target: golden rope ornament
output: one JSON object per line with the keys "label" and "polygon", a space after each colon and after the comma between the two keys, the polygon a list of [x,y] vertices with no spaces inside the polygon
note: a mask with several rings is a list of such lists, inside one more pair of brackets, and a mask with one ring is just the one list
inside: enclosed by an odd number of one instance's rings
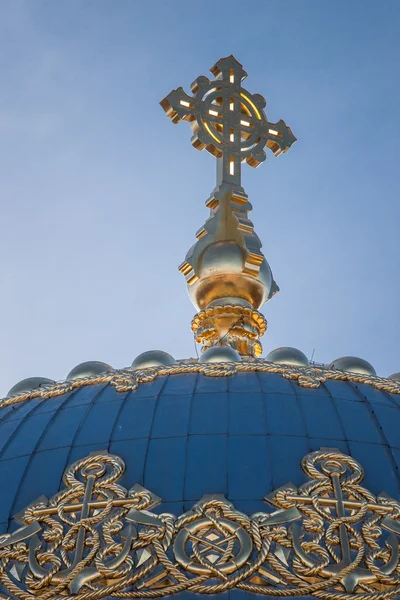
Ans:
{"label": "golden rope ornament", "polygon": [[302,367],[273,363],[260,359],[254,359],[250,361],[214,363],[200,363],[193,360],[183,360],[174,365],[134,369],[129,368],[116,370],[99,375],[48,385],[26,392],[0,400],[0,408],[20,403],[35,398],[53,398],[89,385],[109,384],[115,387],[118,392],[134,391],[142,383],[151,382],[159,376],[175,375],[189,373],[198,373],[210,377],[220,377],[231,376],[241,372],[279,373],[283,378],[292,380],[302,387],[315,389],[328,380],[337,380],[370,385],[375,388],[388,393],[400,394],[400,382],[393,380],[370,375],[353,373],[314,366]]}
{"label": "golden rope ornament", "polygon": [[156,514],[150,510],[162,501],[158,496],[137,484],[128,491],[118,483],[126,467],[121,457],[103,452],[94,452],[69,466],[63,476],[65,488],[50,499],[40,498],[19,514],[18,521],[21,527],[12,533],[0,536],[0,591],[20,600],[59,600],[99,600],[103,598],[159,598],[187,591],[200,594],[216,594],[235,588],[266,596],[290,597],[313,596],[327,600],[382,600],[397,597],[400,592],[400,503],[383,494],[376,496],[362,486],[363,469],[357,461],[335,449],[323,449],[306,455],[300,465],[309,480],[298,488],[289,483],[264,498],[274,509],[249,516],[239,511],[223,495],[205,496],[188,512],[178,517],[168,513]]}

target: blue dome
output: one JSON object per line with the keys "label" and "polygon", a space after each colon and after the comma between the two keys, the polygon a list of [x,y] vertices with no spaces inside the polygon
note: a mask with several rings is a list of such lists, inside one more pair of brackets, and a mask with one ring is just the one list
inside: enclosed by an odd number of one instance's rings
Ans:
{"label": "blue dome", "polygon": [[267,509],[263,497],[289,481],[298,486],[306,480],[300,465],[303,455],[323,447],[336,448],[358,460],[366,470],[363,485],[376,495],[383,490],[396,499],[400,499],[400,395],[387,393],[367,384],[330,380],[316,389],[302,387],[278,374],[249,372],[223,377],[210,377],[193,373],[160,376],[150,383],[143,383],[134,391],[120,393],[111,384],[87,385],[58,397],[33,399],[0,409],[0,482],[8,481],[0,489],[0,531],[6,531],[10,525],[12,516],[42,495],[51,496],[64,486],[61,481],[65,467],[95,450],[107,450],[125,460],[126,470],[121,482],[127,488],[138,482],[164,500],[154,511],[178,514],[188,510],[205,494],[223,494],[240,510],[248,514]]}

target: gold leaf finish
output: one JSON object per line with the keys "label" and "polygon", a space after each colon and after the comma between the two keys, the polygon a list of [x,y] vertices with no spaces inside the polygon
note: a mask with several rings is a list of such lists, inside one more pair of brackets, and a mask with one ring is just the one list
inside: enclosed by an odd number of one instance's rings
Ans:
{"label": "gold leaf finish", "polygon": [[383,493],[376,496],[362,486],[363,469],[357,461],[335,449],[322,449],[304,456],[301,467],[309,480],[299,488],[289,483],[264,498],[275,509],[249,516],[239,511],[222,495],[205,496],[188,512],[177,517],[171,514],[156,514],[150,510],[162,501],[157,495],[137,484],[128,491],[118,483],[126,467],[120,457],[103,452],[95,452],[68,467],[63,478],[65,488],[49,500],[42,497],[19,514],[20,529],[0,537],[0,580],[4,590],[12,597],[22,600],[64,598],[80,600],[99,600],[103,598],[157,598],[176,594],[185,590],[199,594],[218,594],[234,588],[261,595],[286,597],[313,596],[327,600],[377,600],[395,597],[400,593],[400,504]]}
{"label": "gold leaf finish", "polygon": [[[173,90],[160,103],[166,114],[174,124],[187,120],[192,130],[192,145],[199,150],[205,149],[217,158],[217,185],[206,202],[211,215],[196,234],[197,241],[189,250],[179,270],[185,277],[190,298],[199,313],[192,323],[197,341],[205,349],[222,343],[232,347],[242,356],[259,357],[262,352],[260,338],[266,330],[265,320],[257,310],[279,290],[270,267],[261,250],[261,243],[248,216],[252,206],[241,184],[241,164],[245,162],[255,168],[266,159],[265,147],[270,148],[276,156],[285,153],[296,140],[289,127],[281,120],[275,123],[269,122],[264,111],[267,102],[261,95],[250,93],[241,86],[247,75],[242,66],[232,55],[219,60],[211,70],[215,81],[201,75],[191,86],[192,96],[185,93],[182,87]],[[204,311],[209,313],[207,321],[197,326],[197,321],[204,321]],[[236,310],[240,311],[239,318],[233,316]]]}
{"label": "gold leaf finish", "polygon": [[170,366],[151,367],[144,369],[132,370],[128,368],[109,372],[96,376],[50,385],[0,400],[0,409],[7,406],[17,404],[33,398],[53,398],[88,385],[109,384],[115,387],[118,392],[134,391],[140,384],[153,381],[157,376],[197,373],[212,377],[233,375],[240,372],[256,372],[280,374],[284,378],[293,380],[302,387],[311,388],[317,388],[327,380],[337,380],[370,385],[375,388],[388,393],[400,394],[400,381],[374,376],[347,372],[321,367],[301,367],[272,363],[261,359],[245,361],[235,363],[203,364],[188,358]]}

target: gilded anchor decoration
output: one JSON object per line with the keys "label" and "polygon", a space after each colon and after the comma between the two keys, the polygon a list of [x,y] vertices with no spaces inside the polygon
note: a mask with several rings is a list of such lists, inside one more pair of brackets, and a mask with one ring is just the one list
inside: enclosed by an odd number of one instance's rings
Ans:
{"label": "gilded anchor decoration", "polygon": [[151,511],[162,499],[136,483],[129,491],[118,484],[126,466],[120,457],[103,452],[93,453],[69,466],[64,475],[65,488],[49,500],[42,496],[15,517],[22,526],[14,532],[0,537],[0,591],[20,600],[66,598],[73,600],[99,600],[103,598],[142,598],[172,595],[185,590],[201,594],[214,594],[235,588],[267,596],[313,596],[327,600],[342,600],[356,598],[376,600],[400,595],[400,503],[382,493],[376,496],[361,486],[364,471],[357,461],[335,449],[322,449],[304,456],[301,467],[309,480],[298,488],[290,483],[264,498],[276,510],[247,515],[239,511],[223,496],[205,496],[188,512],[178,517],[168,513],[156,514]]}

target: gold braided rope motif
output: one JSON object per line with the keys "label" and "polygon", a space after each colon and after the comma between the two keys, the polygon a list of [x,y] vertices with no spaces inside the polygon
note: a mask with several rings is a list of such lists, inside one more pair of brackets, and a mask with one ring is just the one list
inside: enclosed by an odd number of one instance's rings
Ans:
{"label": "gold braided rope motif", "polygon": [[322,449],[304,456],[301,467],[310,480],[297,489],[290,483],[265,498],[276,510],[248,515],[241,513],[223,496],[206,496],[188,512],[178,517],[170,514],[157,514],[149,510],[162,500],[137,484],[128,491],[118,483],[125,469],[123,459],[105,452],[95,452],[69,466],[64,475],[65,488],[49,500],[40,499],[25,509],[19,518],[22,528],[0,537],[0,590],[19,600],[74,600],[99,600],[103,598],[157,598],[188,591],[200,594],[215,594],[235,588],[262,595],[283,597],[312,596],[326,600],[376,600],[392,598],[400,594],[400,503],[382,494],[377,497],[361,486],[364,471],[358,461],[333,449]]}
{"label": "gold braided rope motif", "polygon": [[241,372],[259,372],[280,374],[283,378],[292,380],[302,387],[315,389],[328,380],[337,380],[370,385],[375,388],[388,393],[400,394],[400,382],[384,378],[369,375],[346,372],[318,367],[299,367],[273,363],[260,359],[250,361],[217,363],[201,363],[189,360],[184,360],[174,365],[133,370],[128,368],[109,372],[99,375],[55,384],[42,387],[7,398],[0,401],[0,408],[20,403],[33,398],[51,398],[56,397],[88,385],[111,384],[120,392],[134,391],[141,383],[151,382],[158,376],[174,375],[188,373],[198,373],[211,377],[218,377],[231,376]]}

